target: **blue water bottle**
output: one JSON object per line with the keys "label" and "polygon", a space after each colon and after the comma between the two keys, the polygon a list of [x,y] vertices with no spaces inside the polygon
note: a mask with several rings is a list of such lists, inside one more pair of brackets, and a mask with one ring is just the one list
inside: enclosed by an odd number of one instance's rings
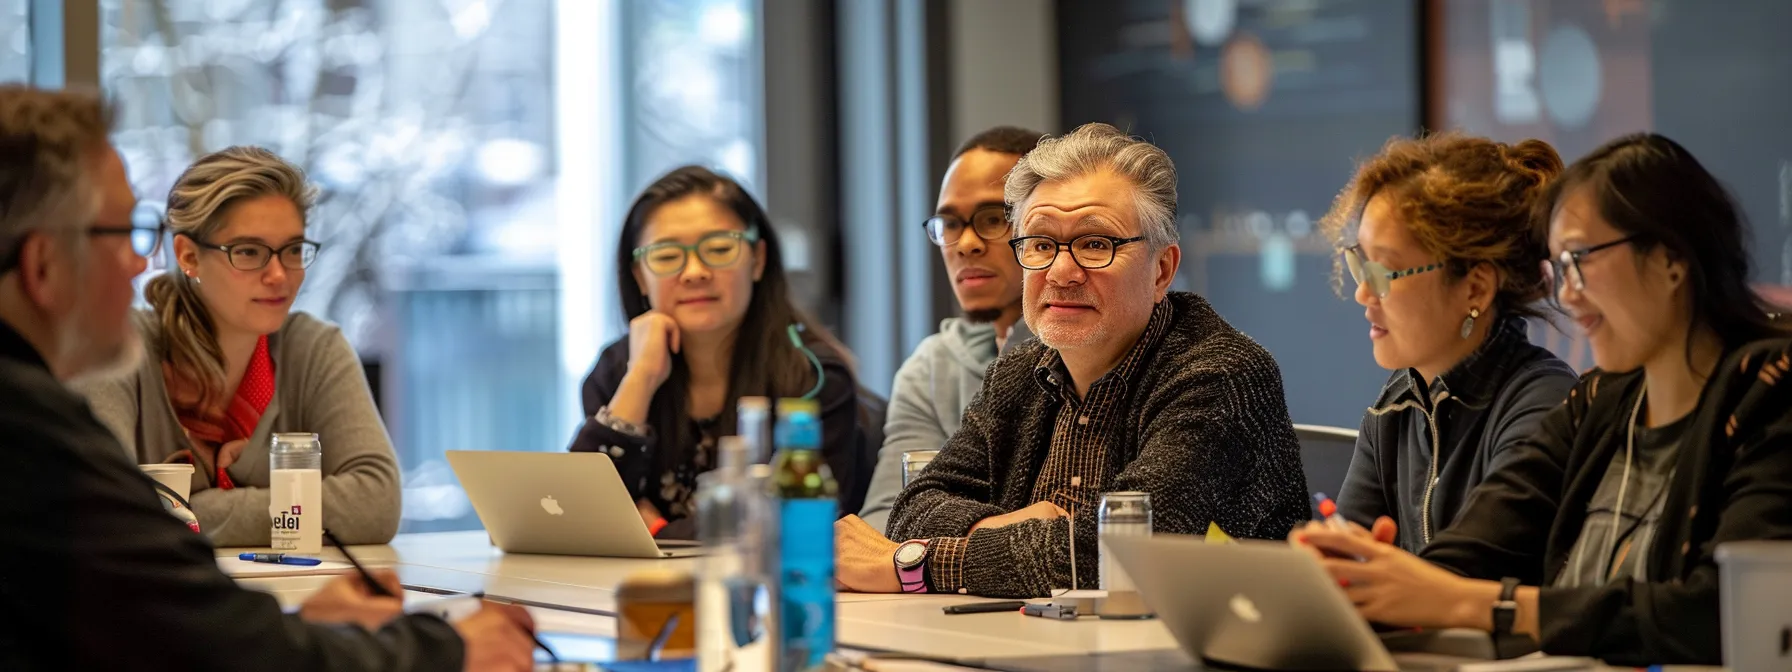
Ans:
{"label": "blue water bottle", "polygon": [[821,455],[821,429],[815,400],[785,399],[779,402],[772,490],[777,503],[780,557],[778,574],[780,607],[773,669],[782,672],[799,672],[824,669],[827,656],[835,647],[835,565],[833,524],[837,517],[836,485]]}

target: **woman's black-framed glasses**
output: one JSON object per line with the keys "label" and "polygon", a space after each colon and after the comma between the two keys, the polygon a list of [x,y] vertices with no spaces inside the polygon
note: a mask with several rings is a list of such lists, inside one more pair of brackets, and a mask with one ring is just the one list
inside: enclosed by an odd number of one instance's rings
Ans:
{"label": "woman's black-framed glasses", "polygon": [[1396,271],[1389,269],[1385,266],[1367,259],[1360,246],[1353,245],[1342,252],[1345,263],[1353,279],[1360,286],[1367,285],[1373,295],[1378,299],[1385,298],[1390,293],[1392,280],[1438,270],[1444,268],[1444,264],[1438,263]]}
{"label": "woman's black-framed glasses", "polygon": [[1634,242],[1638,236],[1633,235],[1616,240],[1576,250],[1564,250],[1556,258],[1549,261],[1557,290],[1571,282],[1577,292],[1585,289],[1584,277],[1579,266],[1581,260],[1588,255],[1607,249]]}
{"label": "woman's black-framed glasses", "polygon": [[1144,236],[1123,238],[1102,234],[1084,234],[1066,242],[1047,236],[1024,236],[1008,241],[1018,263],[1026,270],[1044,270],[1052,265],[1061,252],[1068,249],[1073,260],[1083,269],[1092,270],[1104,268],[1112,264],[1118,249],[1125,245],[1145,240]]}
{"label": "woman's black-framed glasses", "polygon": [[283,268],[290,270],[304,270],[314,261],[321,246],[317,241],[298,240],[277,248],[258,242],[244,242],[229,244],[217,244],[199,240],[186,233],[177,233],[186,236],[204,249],[224,252],[231,266],[237,270],[254,271],[264,269],[273,258],[278,257]]}
{"label": "woman's black-framed glasses", "polygon": [[103,236],[116,235],[129,236],[133,252],[140,256],[147,258],[152,257],[159,252],[166,234],[165,220],[159,208],[146,204],[140,204],[132,212],[131,226],[112,226],[96,225],[88,227],[86,231],[89,236]]}
{"label": "woman's black-framed glasses", "polygon": [[670,241],[660,242],[637,248],[633,252],[633,258],[657,276],[669,276],[679,273],[687,264],[690,255],[695,254],[701,263],[712,269],[726,268],[738,262],[745,247],[759,241],[759,235],[756,228],[750,228],[745,231],[718,231],[705,234],[692,246]]}
{"label": "woman's black-framed glasses", "polygon": [[1012,232],[1005,207],[992,205],[976,209],[968,222],[950,214],[937,214],[924,222],[924,227],[931,242],[942,247],[958,242],[966,230],[970,230],[980,239],[986,241],[995,241],[1008,238]]}

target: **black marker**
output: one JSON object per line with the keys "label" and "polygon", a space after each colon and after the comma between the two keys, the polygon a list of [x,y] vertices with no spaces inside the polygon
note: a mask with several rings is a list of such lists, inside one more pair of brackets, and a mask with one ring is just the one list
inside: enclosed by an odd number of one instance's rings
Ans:
{"label": "black marker", "polygon": [[943,613],[950,615],[1007,612],[1019,611],[1027,605],[1023,601],[996,601],[947,606],[942,609]]}

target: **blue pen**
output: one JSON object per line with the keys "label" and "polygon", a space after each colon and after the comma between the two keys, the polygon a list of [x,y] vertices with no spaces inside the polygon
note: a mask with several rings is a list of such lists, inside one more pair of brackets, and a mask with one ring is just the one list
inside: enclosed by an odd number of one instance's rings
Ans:
{"label": "blue pen", "polygon": [[321,564],[321,559],[293,556],[277,553],[240,553],[239,559],[245,561],[273,564],[281,564],[299,566],[315,566]]}

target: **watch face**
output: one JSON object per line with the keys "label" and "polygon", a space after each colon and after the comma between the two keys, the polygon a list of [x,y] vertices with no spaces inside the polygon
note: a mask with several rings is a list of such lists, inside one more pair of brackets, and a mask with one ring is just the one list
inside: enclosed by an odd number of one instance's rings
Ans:
{"label": "watch face", "polygon": [[912,568],[917,565],[926,557],[927,545],[921,542],[909,541],[899,546],[894,557],[896,564],[905,569]]}

